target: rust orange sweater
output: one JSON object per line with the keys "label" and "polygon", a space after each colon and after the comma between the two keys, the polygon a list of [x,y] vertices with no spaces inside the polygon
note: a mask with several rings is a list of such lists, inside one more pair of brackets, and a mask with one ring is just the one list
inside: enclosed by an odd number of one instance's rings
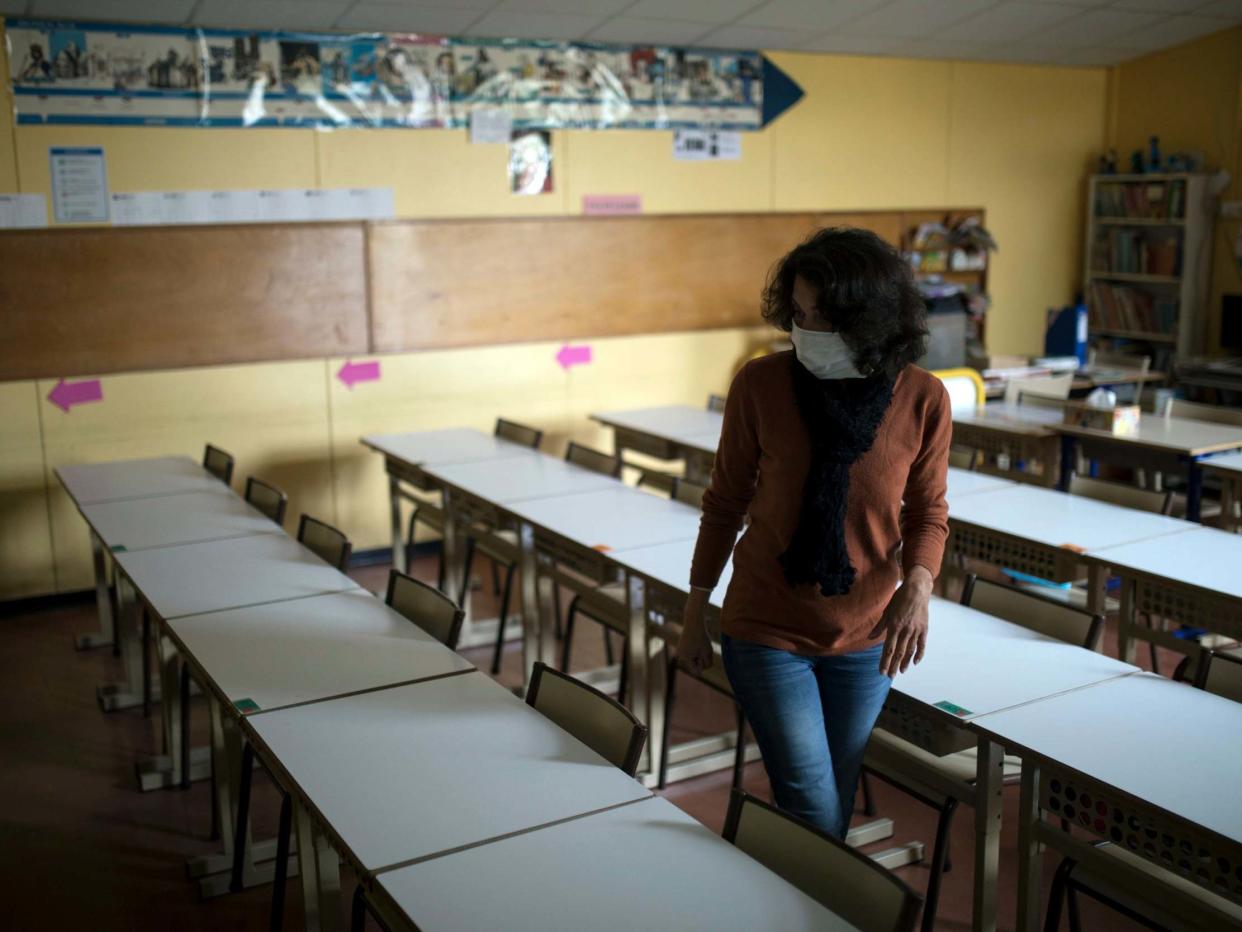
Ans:
{"label": "rust orange sweater", "polygon": [[[804,482],[810,463],[810,440],[795,401],[791,367],[797,364],[792,351],[750,361],[737,375],[727,397],[722,434],[707,493],[691,573],[691,585],[713,589],[733,549],[733,575],[723,606],[722,629],[729,636],[803,654],[822,655],[855,651],[880,641],[868,639],[905,571],[919,564],[938,574],[948,531],[945,491],[952,422],[947,393],[936,376],[910,365],[897,378],[891,403],[870,450],[851,466],[845,530],[846,545],[857,576],[849,594],[824,598],[813,583],[790,588],[778,563],[798,523]],[[750,521],[735,550],[734,544],[748,514]]]}

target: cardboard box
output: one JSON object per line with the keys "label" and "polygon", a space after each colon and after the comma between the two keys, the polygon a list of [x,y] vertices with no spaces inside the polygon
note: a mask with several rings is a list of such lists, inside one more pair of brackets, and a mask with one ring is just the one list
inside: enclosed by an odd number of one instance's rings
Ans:
{"label": "cardboard box", "polygon": [[1106,431],[1115,435],[1132,435],[1138,432],[1141,409],[1139,405],[1124,405],[1113,408],[1095,408],[1079,403],[1070,403],[1065,406],[1063,422],[1068,425]]}

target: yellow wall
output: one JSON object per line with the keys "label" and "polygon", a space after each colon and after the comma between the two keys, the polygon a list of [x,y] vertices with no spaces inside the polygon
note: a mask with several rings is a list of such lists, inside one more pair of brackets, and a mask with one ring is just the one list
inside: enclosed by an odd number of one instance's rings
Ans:
{"label": "yellow wall", "polygon": [[[1146,152],[1149,136],[1159,135],[1163,152],[1202,150],[1210,170],[1224,168],[1232,174],[1231,186],[1221,195],[1225,199],[1242,199],[1242,27],[1237,27],[1179,47],[1147,56],[1117,67],[1110,105],[1112,120],[1110,144],[1117,148],[1121,162],[1128,164],[1130,153],[1137,148]],[[1233,254],[1233,243],[1239,232],[1239,220],[1217,220],[1211,293],[1207,318],[1207,345],[1210,351],[1219,351],[1219,318],[1221,294],[1242,291],[1242,272]]]}
{"label": "yellow wall", "polygon": [[[765,131],[745,135],[741,161],[692,164],[673,161],[670,132],[554,132],[554,194],[516,198],[506,190],[505,146],[470,146],[463,131],[208,130],[122,127],[11,127],[5,104],[0,115],[0,189],[49,194],[47,147],[60,144],[99,144],[105,147],[112,190],[392,185],[400,217],[560,215],[579,213],[584,193],[638,193],[648,213],[826,210],[982,206],[1002,246],[990,274],[989,350],[1001,353],[1040,351],[1045,309],[1072,297],[1081,257],[1082,177],[1105,141],[1107,73],[1102,69],[1047,68],[773,52],[771,57],[805,89],[807,97]],[[198,455],[208,439],[236,452],[240,477],[254,471],[290,488],[292,515],[305,508],[338,520],[360,549],[381,545],[387,536],[380,463],[357,445],[361,432],[464,423],[487,427],[498,413],[536,422],[552,433],[553,450],[570,434],[589,443],[607,440],[585,417],[591,410],[672,401],[702,403],[709,391],[723,390],[739,357],[759,338],[755,331],[739,329],[595,340],[596,361],[566,375],[552,361],[555,345],[537,344],[382,357],[384,380],[348,391],[333,378],[340,359],[111,376],[103,379],[105,402],[64,414],[45,400],[52,382],[0,385],[0,516],[22,530],[22,558],[0,549],[0,598],[50,590],[81,587],[88,571],[84,532],[50,472],[59,463],[177,451]],[[45,500],[39,474],[52,490]]]}

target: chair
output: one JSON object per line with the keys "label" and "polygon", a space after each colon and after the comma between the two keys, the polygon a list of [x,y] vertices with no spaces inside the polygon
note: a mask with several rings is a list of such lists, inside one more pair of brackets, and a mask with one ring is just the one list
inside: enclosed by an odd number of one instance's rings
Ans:
{"label": "chair", "polygon": [[713,393],[708,395],[707,410],[714,413],[723,413],[725,409],[726,397]]}
{"label": "chair", "polygon": [[227,485],[231,484],[234,467],[234,457],[225,451],[211,444],[206,444],[203,459],[202,467]]}
{"label": "chair", "polygon": [[634,776],[646,741],[647,729],[631,712],[611,697],[576,679],[541,662],[535,662],[526,700],[528,704],[630,776]]}
{"label": "chair", "polygon": [[1064,401],[1068,399],[1074,376],[1071,372],[1063,375],[1012,379],[1005,384],[1004,403],[1009,404],[1018,404],[1023,396]]}
{"label": "chair", "polygon": [[1152,360],[1151,355],[1144,355],[1128,353],[1109,353],[1091,349],[1089,352],[1087,368],[1091,370],[1099,369],[1104,370],[1110,369],[1137,370],[1144,375],[1149,371]]}
{"label": "chair", "polygon": [[421,629],[449,648],[456,649],[466,613],[447,596],[430,586],[394,568],[390,572],[385,600],[387,604]]}
{"label": "chair", "polygon": [[678,477],[674,480],[670,495],[673,500],[697,509],[701,508],[702,499],[706,491],[706,486],[687,479]]}
{"label": "chair", "polygon": [[[519,547],[515,532],[506,530],[492,530],[479,537],[469,536],[466,543],[466,566],[464,576],[468,580],[476,547],[492,560],[493,565],[504,565],[506,575],[498,621],[491,671],[493,675],[499,674],[503,657],[504,637],[511,595],[512,578],[520,560]],[[619,456],[604,453],[571,441],[566,450],[565,459],[568,463],[617,479],[621,477],[622,462]],[[566,645],[571,644],[573,619],[580,598],[576,595],[570,606],[564,636]],[[559,606],[554,611],[559,621]],[[612,647],[606,642],[610,657]],[[622,587],[622,602],[624,602],[624,591]],[[464,603],[464,588],[461,597]]]}
{"label": "chair", "polygon": [[352,546],[348,538],[339,530],[304,513],[300,518],[297,536],[297,540],[326,562],[342,571],[347,570],[352,550]]}
{"label": "chair", "polygon": [[244,496],[245,501],[267,516],[278,525],[283,525],[285,515],[287,507],[287,497],[285,493],[274,486],[251,476],[246,481]]}
{"label": "chair", "polygon": [[[977,754],[974,748],[939,757],[879,726],[874,730],[864,758],[864,774],[873,774],[898,789],[939,811],[922,924],[923,932],[932,932],[943,873],[950,869],[948,845],[953,816],[961,803],[972,805],[977,774]],[[977,579],[973,574],[967,576],[960,603],[1053,638],[1095,650],[1103,630],[1103,617],[1023,590]],[[1003,765],[1004,782],[1014,782],[1021,774],[1020,760],[1006,755]]]}
{"label": "chair", "polygon": [[[1097,851],[1111,856],[1111,860],[1085,865],[1069,857],[1064,858],[1056,871],[1050,892],[1046,929],[1059,927],[1062,904],[1068,902],[1071,932],[1080,931],[1076,895],[1082,893],[1151,928],[1209,928],[1242,928],[1242,907],[1111,842],[1100,842],[1094,846]],[[1242,702],[1242,651],[1203,651],[1197,670],[1194,686],[1236,702]],[[1196,917],[1193,921],[1185,914],[1192,909]]]}
{"label": "chair", "polygon": [[[415,503],[407,525],[405,573],[410,573],[414,552],[416,524],[421,524],[442,535],[444,528],[444,511],[437,503],[421,498],[410,498]],[[495,423],[493,434],[497,438],[536,450],[540,446],[543,435],[541,430],[498,417]],[[443,552],[441,551],[437,576],[437,588],[443,590],[445,586],[445,569]],[[498,589],[498,574],[493,567],[493,580]]]}
{"label": "chair", "polygon": [[1242,408],[1238,408],[1192,402],[1177,398],[1171,398],[1163,411],[1164,417],[1187,419],[1242,427]]}
{"label": "chair", "polygon": [[955,413],[973,411],[986,405],[986,387],[980,374],[975,369],[961,367],[948,369],[934,370],[932,374],[939,378],[946,388],[950,400],[951,410]]}
{"label": "chair", "polygon": [[722,837],[862,932],[907,932],[914,929],[921,899],[899,878],[863,854],[801,820],[741,790],[734,789]]}

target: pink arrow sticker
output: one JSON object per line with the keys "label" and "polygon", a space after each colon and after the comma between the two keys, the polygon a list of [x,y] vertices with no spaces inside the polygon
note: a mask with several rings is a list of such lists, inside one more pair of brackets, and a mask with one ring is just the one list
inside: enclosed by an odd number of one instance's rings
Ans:
{"label": "pink arrow sticker", "polygon": [[556,355],[556,360],[565,370],[569,370],[572,366],[588,364],[592,361],[592,350],[590,346],[574,346],[564,345]]}
{"label": "pink arrow sticker", "polygon": [[101,382],[97,379],[74,382],[66,382],[62,377],[46,398],[67,413],[76,405],[102,401],[103,396]]}
{"label": "pink arrow sticker", "polygon": [[372,361],[356,363],[348,360],[340,369],[337,374],[339,380],[352,390],[355,384],[363,382],[378,381],[380,377],[380,361]]}

